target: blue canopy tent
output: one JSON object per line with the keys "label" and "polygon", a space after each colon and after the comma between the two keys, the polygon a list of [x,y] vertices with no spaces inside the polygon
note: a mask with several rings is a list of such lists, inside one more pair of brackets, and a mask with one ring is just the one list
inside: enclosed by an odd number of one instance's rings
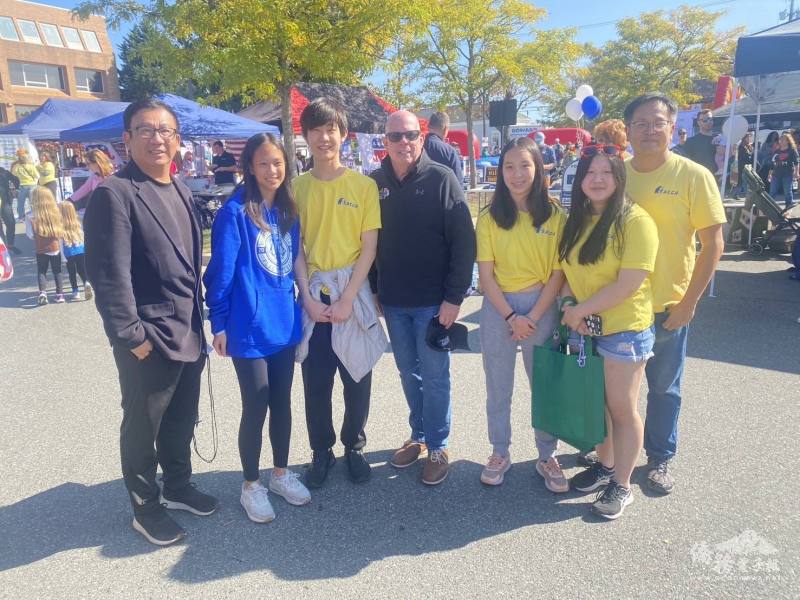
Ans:
{"label": "blue canopy tent", "polygon": [[71,100],[59,99],[48,99],[43,105],[27,116],[7,126],[0,129],[0,135],[25,135],[34,140],[59,140],[59,135],[63,130],[80,126],[115,113],[121,113],[129,104],[124,102]]}
{"label": "blue canopy tent", "polygon": [[[176,112],[180,123],[180,135],[185,139],[244,139],[259,133],[270,133],[276,136],[280,135],[279,129],[275,126],[253,121],[214,107],[204,106],[182,97],[169,94],[156,96]],[[61,142],[115,141],[122,139],[123,129],[123,110],[77,127],[62,131],[60,137]]]}

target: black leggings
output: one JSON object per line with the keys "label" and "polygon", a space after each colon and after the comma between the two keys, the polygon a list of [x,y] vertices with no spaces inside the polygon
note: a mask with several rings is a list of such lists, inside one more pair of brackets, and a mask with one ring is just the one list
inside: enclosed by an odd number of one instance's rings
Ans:
{"label": "black leggings", "polygon": [[244,478],[248,481],[255,481],[259,479],[259,462],[262,444],[263,428],[268,409],[270,413],[269,426],[269,434],[273,455],[273,466],[280,468],[287,468],[291,430],[291,391],[294,369],[295,346],[291,346],[268,357],[251,359],[243,358],[233,358],[242,397],[242,414],[240,424],[238,442]]}
{"label": "black leggings", "polygon": [[38,285],[40,292],[46,292],[47,286],[47,281],[46,274],[49,266],[52,270],[54,276],[57,294],[63,294],[61,262],[61,252],[55,255],[41,254],[36,254],[37,263]]}
{"label": "black leggings", "polygon": [[70,282],[73,292],[77,291],[77,278],[76,274],[79,275],[85,287],[87,281],[85,267],[85,254],[80,254],[78,255],[74,255],[67,258],[67,268]]}

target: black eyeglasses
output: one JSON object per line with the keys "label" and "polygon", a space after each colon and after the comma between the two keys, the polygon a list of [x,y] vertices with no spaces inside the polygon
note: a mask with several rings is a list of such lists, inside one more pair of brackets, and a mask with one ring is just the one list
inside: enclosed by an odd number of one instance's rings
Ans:
{"label": "black eyeglasses", "polygon": [[593,157],[599,154],[603,154],[607,156],[620,156],[622,151],[620,146],[613,144],[606,144],[602,145],[599,144],[595,145],[585,146],[581,152],[581,158],[588,158]]}
{"label": "black eyeglasses", "polygon": [[150,126],[139,126],[133,129],[133,133],[138,137],[142,139],[150,139],[154,137],[157,132],[163,140],[171,140],[177,133],[177,129],[168,127],[154,128]]}
{"label": "black eyeglasses", "polygon": [[408,142],[414,141],[418,139],[420,135],[420,130],[411,130],[413,131],[397,132],[390,132],[386,133],[386,138],[390,141],[395,143],[400,142],[404,137]]}

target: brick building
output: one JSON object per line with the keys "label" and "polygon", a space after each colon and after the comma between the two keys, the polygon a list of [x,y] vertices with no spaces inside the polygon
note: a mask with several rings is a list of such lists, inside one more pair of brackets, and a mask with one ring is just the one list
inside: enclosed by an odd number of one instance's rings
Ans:
{"label": "brick building", "polygon": [[49,98],[120,100],[120,96],[113,50],[103,17],[93,16],[85,21],[75,18],[69,10],[24,0],[0,0],[0,126],[13,122],[36,109]]}

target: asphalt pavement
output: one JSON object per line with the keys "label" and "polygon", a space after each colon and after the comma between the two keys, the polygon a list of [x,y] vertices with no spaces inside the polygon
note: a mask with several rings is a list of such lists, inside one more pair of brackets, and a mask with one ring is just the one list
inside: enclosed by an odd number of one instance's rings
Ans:
{"label": "asphalt pavement", "polygon": [[[704,298],[691,328],[680,428],[679,454],[672,465],[677,485],[670,497],[654,497],[641,486],[644,474],[640,466],[634,477],[635,501],[618,522],[601,522],[587,514],[593,495],[551,494],[535,471],[536,452],[530,422],[530,394],[519,358],[513,409],[512,468],[502,486],[490,489],[478,481],[482,466],[491,451],[486,434],[485,391],[477,331],[481,298],[468,298],[461,313],[474,351],[452,355],[453,415],[450,476],[441,486],[422,486],[419,466],[399,471],[387,465],[392,452],[408,437],[407,410],[390,349],[375,368],[366,453],[374,476],[363,486],[349,483],[341,460],[308,506],[297,508],[272,495],[278,519],[264,526],[249,522],[239,504],[241,474],[236,441],[241,404],[232,363],[214,355],[210,369],[220,449],[211,465],[194,456],[197,486],[221,498],[222,508],[211,517],[175,516],[190,533],[184,543],[163,549],[153,547],[132,530],[130,509],[120,474],[118,436],[121,413],[116,369],[93,302],[84,301],[36,307],[35,264],[30,241],[20,238],[16,278],[0,286],[0,598],[219,598],[252,596],[276,598],[756,598],[800,598],[800,518],[797,510],[800,402],[800,283],[788,280],[785,259],[727,252],[716,279],[716,298]],[[289,468],[302,470],[309,457],[299,366],[293,392],[293,433]],[[212,450],[209,390],[204,386],[197,435],[200,452],[208,458]],[[577,473],[575,449],[563,444],[558,455],[569,476]],[[336,423],[342,422],[341,386],[337,382],[334,398]],[[261,458],[266,479],[271,456],[267,441]]]}

